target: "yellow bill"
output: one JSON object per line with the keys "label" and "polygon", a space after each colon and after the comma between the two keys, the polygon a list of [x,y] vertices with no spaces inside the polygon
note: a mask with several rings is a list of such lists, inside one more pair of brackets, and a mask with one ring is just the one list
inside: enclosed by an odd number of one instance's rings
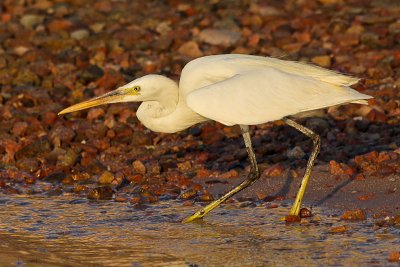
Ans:
{"label": "yellow bill", "polygon": [[59,112],[58,115],[60,115],[93,107],[105,104],[113,103],[117,102],[121,102],[122,99],[123,101],[124,96],[123,92],[117,89],[118,90],[113,91],[98,97],[73,105]]}

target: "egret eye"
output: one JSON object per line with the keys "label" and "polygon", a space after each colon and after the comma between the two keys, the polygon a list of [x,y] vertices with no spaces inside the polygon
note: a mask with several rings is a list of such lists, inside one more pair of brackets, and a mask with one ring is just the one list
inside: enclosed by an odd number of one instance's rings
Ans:
{"label": "egret eye", "polygon": [[141,89],[141,87],[139,86],[134,86],[133,89],[135,92],[139,92]]}

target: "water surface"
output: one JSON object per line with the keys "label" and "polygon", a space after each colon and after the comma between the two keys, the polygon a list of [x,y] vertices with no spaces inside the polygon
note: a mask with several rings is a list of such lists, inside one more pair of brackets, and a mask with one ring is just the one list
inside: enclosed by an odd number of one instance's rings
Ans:
{"label": "water surface", "polygon": [[[198,208],[193,206],[187,207],[180,202],[167,201],[152,205],[135,207],[129,204],[106,201],[102,202],[92,202],[72,196],[54,197],[0,195],[0,266],[197,266],[283,266],[298,265],[319,266],[323,265],[338,266],[389,266],[398,264],[387,262],[389,252],[397,250],[400,246],[400,230],[395,228],[377,228],[371,220],[360,222],[341,222],[338,216],[328,216],[332,211],[315,210],[316,216],[300,224],[286,224],[278,220],[288,212],[288,206],[268,210],[265,203],[254,207],[239,207],[233,204],[228,204],[214,212],[203,221],[198,223],[185,224],[179,223],[182,218]],[[350,229],[343,233],[335,234],[331,232],[332,227],[347,225]]]}

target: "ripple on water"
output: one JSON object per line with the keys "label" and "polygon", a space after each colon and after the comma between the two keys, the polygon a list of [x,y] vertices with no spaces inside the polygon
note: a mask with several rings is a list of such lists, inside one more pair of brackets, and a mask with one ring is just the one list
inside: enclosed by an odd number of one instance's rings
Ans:
{"label": "ripple on water", "polygon": [[[49,266],[85,266],[89,265],[120,266],[166,265],[185,266],[196,264],[203,266],[213,265],[238,266],[291,265],[295,262],[301,265],[388,265],[388,253],[400,246],[399,229],[391,228],[376,228],[372,221],[356,222],[342,222],[335,216],[325,216],[323,210],[316,210],[317,216],[301,224],[286,224],[278,220],[287,213],[287,208],[267,209],[263,206],[238,208],[233,205],[227,205],[215,211],[203,221],[197,223],[185,224],[180,223],[182,217],[193,211],[197,207],[184,207],[182,203],[169,201],[155,205],[147,205],[145,209],[134,207],[126,203],[106,202],[94,202],[83,199],[75,199],[67,197],[56,197],[52,198],[36,196],[0,197],[0,249],[0,257],[4,264],[38,266],[45,264]],[[343,233],[333,234],[331,228],[346,224],[350,228]]]}

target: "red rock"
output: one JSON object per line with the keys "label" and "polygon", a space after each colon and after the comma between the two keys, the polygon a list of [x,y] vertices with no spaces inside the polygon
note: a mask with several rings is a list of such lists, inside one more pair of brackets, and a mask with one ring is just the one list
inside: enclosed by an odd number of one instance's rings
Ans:
{"label": "red rock", "polygon": [[331,233],[343,233],[348,231],[349,229],[349,227],[344,225],[342,226],[332,227],[330,230]]}
{"label": "red rock", "polygon": [[100,1],[96,1],[93,7],[97,10],[101,12],[108,13],[112,11],[112,3],[111,5],[110,1],[104,0]]}
{"label": "red rock", "polygon": [[180,46],[178,50],[178,52],[182,54],[183,55],[195,58],[203,56],[203,52],[199,49],[199,47],[197,43],[193,41],[188,41]]}
{"label": "red rock", "polygon": [[365,201],[368,200],[372,198],[374,194],[370,193],[370,194],[360,196],[357,198],[361,201]]}
{"label": "red rock", "polygon": [[377,159],[376,160],[377,163],[381,163],[385,161],[390,160],[390,157],[388,153],[386,152],[380,152]]}
{"label": "red rock", "polygon": [[12,130],[12,133],[18,136],[21,136],[25,134],[28,127],[29,126],[27,122],[21,121],[22,122],[18,122],[14,123]]}
{"label": "red rock", "polygon": [[136,204],[141,203],[141,198],[139,197],[132,197],[130,201],[132,204]]}
{"label": "red rock", "polygon": [[146,168],[144,164],[139,160],[135,160],[132,164],[133,167],[136,172],[143,175],[146,173]]}
{"label": "red rock", "polygon": [[249,36],[248,40],[248,44],[250,47],[254,47],[258,45],[260,41],[261,38],[259,34],[251,34],[253,35]]}
{"label": "red rock", "polygon": [[44,0],[38,0],[33,6],[38,9],[44,10],[50,8],[54,3],[50,2],[52,1]]}
{"label": "red rock", "polygon": [[11,19],[11,14],[7,13],[3,13],[1,17],[1,21],[4,23],[6,23],[10,21]]}
{"label": "red rock", "polygon": [[320,56],[316,56],[311,59],[312,62],[320,66],[325,68],[329,68],[331,65],[331,60],[330,56],[326,55],[322,55]]}
{"label": "red rock", "polygon": [[193,190],[194,189],[190,189],[180,194],[179,198],[185,200],[191,199],[197,196],[197,191]]}
{"label": "red rock", "polygon": [[119,117],[118,121],[123,123],[127,123],[127,119],[131,117],[134,117],[135,115],[135,114],[132,110],[128,109],[123,109],[118,113]]}
{"label": "red rock", "polygon": [[355,169],[351,167],[346,164],[342,163],[337,163],[336,161],[332,160],[330,162],[330,173],[333,175],[339,175],[343,174],[352,175],[355,173]]}
{"label": "red rock", "polygon": [[281,175],[283,173],[284,169],[280,164],[276,164],[272,166],[271,167],[266,169],[263,174],[264,175],[268,177],[275,177]]}
{"label": "red rock", "polygon": [[394,252],[390,252],[388,259],[389,262],[400,262],[400,251],[392,251]]}
{"label": "red rock", "polygon": [[262,192],[256,192],[256,197],[257,195],[258,200],[263,200],[267,198],[267,194],[266,194]]}
{"label": "red rock", "polygon": [[378,111],[374,109],[373,109],[368,113],[367,118],[370,122],[386,122],[388,119],[388,117],[384,114],[383,113]]}
{"label": "red rock", "polygon": [[189,200],[187,200],[183,202],[183,206],[193,206],[193,201]]}
{"label": "red rock", "polygon": [[238,176],[238,172],[235,170],[231,170],[229,171],[224,173],[218,176],[220,178],[233,178]]}
{"label": "red rock", "polygon": [[96,81],[97,86],[102,88],[108,91],[111,90],[115,89],[120,85],[124,84],[126,82],[125,81],[123,77],[120,73],[114,71],[108,70],[106,70],[103,76]]}
{"label": "red rock", "polygon": [[70,20],[64,19],[58,19],[50,22],[47,26],[50,32],[57,32],[70,29],[71,27],[72,29],[73,24]]}
{"label": "red rock", "polygon": [[99,117],[104,115],[105,113],[103,109],[101,108],[92,108],[88,111],[87,118],[89,120],[95,120],[99,118]]}
{"label": "red rock", "polygon": [[300,218],[305,218],[312,217],[313,215],[311,210],[307,208],[301,208],[300,211],[300,215],[299,213]]}
{"label": "red rock", "polygon": [[15,153],[20,150],[21,147],[13,140],[9,139],[3,139],[1,143],[5,150],[6,154],[3,158],[3,161],[8,162],[13,161],[14,159]]}
{"label": "red rock", "polygon": [[211,176],[211,172],[209,170],[203,169],[199,169],[201,170],[197,170],[196,173],[198,178],[207,178]]}
{"label": "red rock", "polygon": [[73,190],[76,193],[86,192],[90,189],[87,186],[78,184],[75,184]]}
{"label": "red rock", "polygon": [[360,181],[365,180],[365,176],[362,174],[357,174],[354,179],[358,181]]}
{"label": "red rock", "polygon": [[301,220],[300,216],[294,215],[287,215],[286,217],[285,215],[285,220],[287,223],[300,222]]}
{"label": "red rock", "polygon": [[103,151],[109,148],[110,146],[110,144],[108,140],[104,138],[105,139],[96,139],[92,141],[92,145],[98,149],[98,150]]}
{"label": "red rock", "polygon": [[114,174],[108,171],[104,171],[99,178],[98,181],[101,184],[111,184],[113,182],[114,178]]}
{"label": "red rock", "polygon": [[51,125],[55,123],[58,118],[57,114],[53,112],[46,112],[43,114],[42,121],[47,125]]}
{"label": "red rock", "polygon": [[349,210],[344,212],[344,213],[341,217],[341,219],[346,220],[354,221],[359,220],[365,220],[366,218],[366,214],[361,209],[357,209],[355,210]]}
{"label": "red rock", "polygon": [[85,181],[91,178],[91,175],[90,174],[86,172],[81,172],[83,173],[76,173],[71,175],[72,180],[77,181]]}
{"label": "red rock", "polygon": [[134,174],[136,175],[131,175],[127,177],[127,180],[130,182],[136,183],[140,183],[142,182],[144,178],[142,174]]}
{"label": "red rock", "polygon": [[127,197],[117,196],[114,198],[114,201],[119,202],[128,202],[129,199]]}

